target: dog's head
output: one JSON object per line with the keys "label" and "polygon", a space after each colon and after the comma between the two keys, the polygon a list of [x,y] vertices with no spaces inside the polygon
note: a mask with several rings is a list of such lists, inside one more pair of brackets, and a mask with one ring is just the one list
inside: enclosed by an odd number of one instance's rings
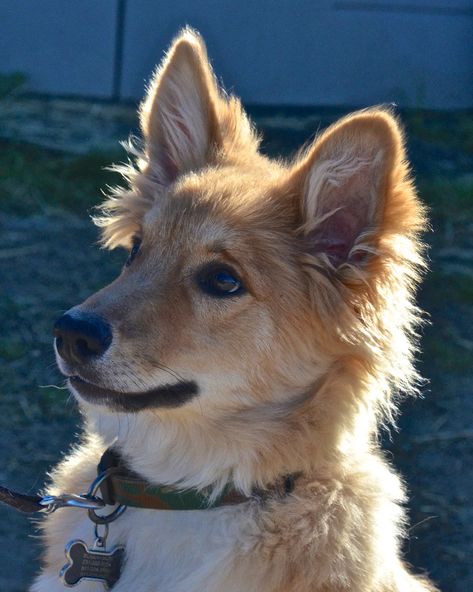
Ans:
{"label": "dog's head", "polygon": [[361,409],[389,411],[392,387],[410,388],[414,374],[411,365],[411,332],[415,314],[410,295],[420,261],[416,237],[425,219],[407,175],[401,132],[392,114],[377,108],[356,113],[333,125],[290,163],[274,162],[259,154],[257,138],[238,100],[225,95],[216,84],[201,38],[187,29],[176,39],[151,84],[140,112],[144,146],[134,166],[123,171],[130,185],[107,200],[99,222],[105,246],[125,246],[131,252],[119,278],[64,315],[55,326],[58,363],[78,398],[104,410],[202,415],[215,419],[237,415],[248,418],[289,417],[292,409],[308,406],[319,409],[316,422],[322,428],[355,418]]}

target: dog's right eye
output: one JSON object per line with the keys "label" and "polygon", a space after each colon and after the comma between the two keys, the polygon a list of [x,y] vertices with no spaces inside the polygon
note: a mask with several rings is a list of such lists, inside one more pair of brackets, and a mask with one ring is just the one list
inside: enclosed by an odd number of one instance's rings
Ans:
{"label": "dog's right eye", "polygon": [[230,268],[226,266],[222,266],[218,265],[211,265],[201,270],[197,277],[197,282],[201,290],[205,293],[211,296],[220,298],[240,295],[245,292],[245,288],[242,282],[234,271]]}
{"label": "dog's right eye", "polygon": [[141,239],[137,237],[133,237],[133,244],[126,262],[125,265],[128,266],[132,263],[136,256],[139,252],[141,245]]}

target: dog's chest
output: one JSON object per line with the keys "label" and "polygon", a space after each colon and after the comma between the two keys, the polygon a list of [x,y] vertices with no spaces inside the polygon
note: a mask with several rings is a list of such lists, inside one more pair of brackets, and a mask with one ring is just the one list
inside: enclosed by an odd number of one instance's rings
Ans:
{"label": "dog's chest", "polygon": [[[219,568],[233,559],[235,548],[243,542],[244,537],[242,519],[244,515],[241,507],[229,507],[210,510],[186,511],[169,511],[128,508],[123,515],[110,525],[106,548],[111,549],[117,545],[123,545],[125,549],[125,558],[120,579],[113,588],[114,592],[123,592],[138,588],[142,591],[177,592],[182,589],[189,591],[206,589],[204,583],[210,576],[214,577]],[[77,523],[71,534],[71,539],[78,538],[90,545],[93,541],[93,524],[85,519]],[[98,585],[89,583],[91,590],[99,589]],[[84,591],[89,589],[85,583]]]}

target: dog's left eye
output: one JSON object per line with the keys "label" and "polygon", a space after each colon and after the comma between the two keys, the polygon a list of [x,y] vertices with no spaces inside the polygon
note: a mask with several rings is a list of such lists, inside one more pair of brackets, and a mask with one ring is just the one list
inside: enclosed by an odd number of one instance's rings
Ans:
{"label": "dog's left eye", "polygon": [[241,294],[245,291],[245,287],[234,271],[226,267],[212,267],[203,270],[198,274],[197,281],[201,290],[207,294],[216,297],[223,297],[236,296]]}
{"label": "dog's left eye", "polygon": [[133,244],[131,250],[130,250],[128,258],[125,264],[127,266],[129,266],[135,258],[139,251],[141,246],[141,239],[137,237],[133,237]]}

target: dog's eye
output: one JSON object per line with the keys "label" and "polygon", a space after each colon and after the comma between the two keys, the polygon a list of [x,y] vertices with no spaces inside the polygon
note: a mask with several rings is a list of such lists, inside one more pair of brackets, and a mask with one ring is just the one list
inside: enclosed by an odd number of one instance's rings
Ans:
{"label": "dog's eye", "polygon": [[238,277],[236,273],[230,268],[219,266],[213,266],[203,270],[198,274],[197,281],[200,288],[206,294],[216,297],[223,297],[236,296],[242,294],[245,290],[244,285]]}
{"label": "dog's eye", "polygon": [[129,266],[135,258],[139,251],[141,246],[141,239],[137,237],[133,237],[133,244],[131,250],[130,250],[128,258],[125,264],[127,266]]}

